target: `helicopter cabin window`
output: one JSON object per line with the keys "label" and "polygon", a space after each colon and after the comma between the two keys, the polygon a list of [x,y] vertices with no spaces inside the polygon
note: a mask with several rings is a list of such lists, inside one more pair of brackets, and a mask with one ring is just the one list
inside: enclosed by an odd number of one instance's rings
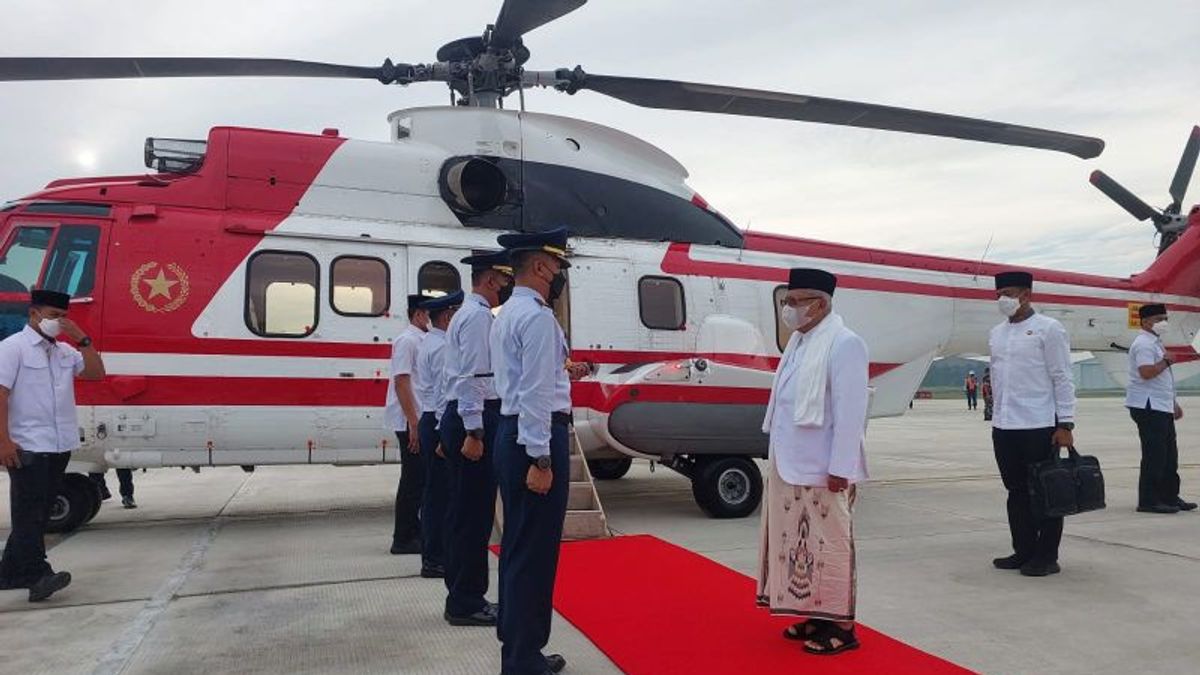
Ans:
{"label": "helicopter cabin window", "polygon": [[92,293],[95,280],[97,252],[100,234],[99,227],[76,225],[65,225],[60,227],[52,249],[46,275],[41,284],[42,288],[63,292],[74,297],[86,297]]}
{"label": "helicopter cabin window", "polygon": [[792,331],[787,326],[782,323],[780,311],[784,299],[788,291],[786,286],[781,285],[775,288],[773,295],[772,311],[774,315],[777,335],[777,345],[781,353],[785,351],[787,344],[790,340]]}
{"label": "helicopter cabin window", "polygon": [[254,254],[248,263],[245,314],[246,324],[253,333],[265,337],[304,337],[314,333],[318,319],[319,268],[316,260],[304,252],[264,251]]}
{"label": "helicopter cabin window", "polygon": [[640,279],[638,293],[641,322],[648,328],[660,330],[683,330],[686,322],[686,314],[683,289],[680,281],[669,277],[647,276]]}
{"label": "helicopter cabin window", "polygon": [[344,316],[375,317],[383,316],[389,309],[390,297],[389,269],[384,261],[376,258],[353,256],[343,256],[335,259],[331,267],[331,305],[334,311]]}
{"label": "helicopter cabin window", "polygon": [[422,265],[418,271],[417,282],[417,294],[433,297],[441,297],[461,290],[461,279],[458,271],[452,264],[442,261],[431,261]]}
{"label": "helicopter cabin window", "polygon": [[36,285],[41,273],[48,250],[53,239],[54,227],[17,227],[11,236],[0,262],[0,292],[27,292]]}

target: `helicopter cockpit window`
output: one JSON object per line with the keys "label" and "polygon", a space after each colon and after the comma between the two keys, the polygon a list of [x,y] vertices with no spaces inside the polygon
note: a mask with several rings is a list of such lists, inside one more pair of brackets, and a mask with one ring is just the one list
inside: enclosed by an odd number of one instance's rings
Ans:
{"label": "helicopter cockpit window", "polygon": [[785,350],[788,342],[790,340],[792,331],[787,326],[782,323],[780,311],[782,301],[787,293],[787,286],[779,286],[774,289],[773,296],[772,311],[775,318],[775,322],[777,335],[777,345],[781,353]]}
{"label": "helicopter cockpit window", "polygon": [[304,252],[264,251],[254,254],[248,263],[245,314],[246,324],[253,333],[265,337],[304,337],[314,332],[318,321],[318,309],[319,267],[316,260]]}
{"label": "helicopter cockpit window", "polygon": [[341,315],[367,317],[383,316],[389,308],[390,300],[389,269],[384,261],[376,258],[353,256],[342,256],[333,261],[331,271],[331,305],[334,311]]}
{"label": "helicopter cockpit window", "polygon": [[461,280],[458,270],[448,262],[440,261],[431,261],[422,265],[418,272],[417,282],[418,294],[434,297],[441,297],[461,290]]}
{"label": "helicopter cockpit window", "polygon": [[686,313],[683,288],[679,281],[669,277],[648,276],[640,278],[638,291],[640,316],[643,324],[648,328],[662,330],[682,330],[686,322]]}
{"label": "helicopter cockpit window", "polygon": [[84,297],[91,294],[94,286],[97,254],[100,232],[99,227],[79,225],[65,225],[60,228],[52,250],[45,278],[41,284],[42,288],[64,292],[74,297]]}
{"label": "helicopter cockpit window", "polygon": [[39,277],[51,242],[53,238],[54,228],[46,227],[18,227],[14,231],[0,261],[0,292],[27,292],[35,285]]}

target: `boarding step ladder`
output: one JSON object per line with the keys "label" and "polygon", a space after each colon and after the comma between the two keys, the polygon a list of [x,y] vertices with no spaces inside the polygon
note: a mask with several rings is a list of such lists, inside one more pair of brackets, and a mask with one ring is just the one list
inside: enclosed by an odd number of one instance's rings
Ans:
{"label": "boarding step ladder", "polygon": [[[570,432],[569,493],[562,538],[566,541],[607,538],[611,536],[603,508],[579,441],[572,427]],[[503,509],[499,495],[497,495],[495,526],[497,533],[503,533]]]}

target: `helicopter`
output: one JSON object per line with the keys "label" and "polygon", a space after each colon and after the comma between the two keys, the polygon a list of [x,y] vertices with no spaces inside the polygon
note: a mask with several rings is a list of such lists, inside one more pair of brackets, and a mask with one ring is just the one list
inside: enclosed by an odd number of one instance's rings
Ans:
{"label": "helicopter", "polygon": [[[85,473],[120,468],[395,463],[399,452],[382,426],[389,342],[406,324],[401,299],[411,292],[434,296],[462,289],[470,272],[459,259],[494,246],[499,232],[570,228],[574,260],[567,289],[554,307],[576,360],[593,364],[593,374],[573,384],[575,433],[596,479],[618,479],[638,457],[688,475],[697,505],[712,517],[744,517],[758,508],[763,482],[755,458],[766,456],[767,439],[759,430],[772,376],[788,336],[777,312],[790,266],[823,267],[839,276],[836,309],[870,346],[871,416],[903,415],[934,358],[984,351],[988,329],[997,321],[991,275],[1008,266],[750,232],[734,225],[688,185],[686,167],[649,142],[601,124],[525,110],[524,91],[542,87],[569,95],[603,95],[645,108],[769,118],[894,131],[1095,157],[1105,146],[1099,138],[961,116],[838,99],[700,83],[590,73],[579,66],[533,71],[524,36],[583,7],[587,0],[507,0],[482,34],[447,42],[430,62],[360,66],[266,58],[0,58],[0,81],[202,77],[349,78],[405,87],[433,83],[448,87],[451,105],[396,110],[389,117],[388,142],[348,139],[332,128],[318,134],[217,126],[203,139],[147,138],[143,151],[148,174],[61,179],[0,207],[0,334],[15,332],[24,323],[29,288],[49,288],[73,295],[71,314],[105,355],[107,379],[77,384],[81,441],[53,511],[51,529],[68,532],[94,518],[101,500]],[[1159,256],[1146,271],[1127,279],[1036,269],[1038,307],[1066,324],[1074,347],[1118,364],[1137,330],[1131,318],[1143,302],[1165,302],[1173,313],[1171,332],[1164,339],[1181,378],[1200,361],[1191,345],[1200,326],[1200,218],[1181,207],[1200,141],[1194,131],[1172,185],[1172,206],[1156,212],[1109,178],[1095,178],[1098,187],[1162,232]]]}

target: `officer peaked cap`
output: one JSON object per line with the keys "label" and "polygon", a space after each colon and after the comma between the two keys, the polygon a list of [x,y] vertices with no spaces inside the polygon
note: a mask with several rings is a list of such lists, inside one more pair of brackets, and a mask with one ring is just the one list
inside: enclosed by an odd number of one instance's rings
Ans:
{"label": "officer peaked cap", "polygon": [[460,263],[470,265],[473,271],[477,271],[491,269],[497,270],[509,275],[513,274],[511,261],[507,251],[498,251],[472,255],[461,259]]}
{"label": "officer peaked cap", "polygon": [[421,305],[429,297],[417,294],[411,294],[407,296],[407,307],[409,311],[417,310],[422,308]]}
{"label": "officer peaked cap", "polygon": [[792,268],[789,273],[788,290],[805,289],[821,291],[832,296],[835,290],[837,282],[836,276],[824,270],[809,268]]}
{"label": "officer peaked cap", "polygon": [[1032,288],[1033,284],[1033,276],[1031,273],[1022,271],[1006,271],[995,274],[995,286],[997,291],[1009,287]]}
{"label": "officer peaked cap", "polygon": [[550,254],[558,258],[564,267],[571,267],[567,258],[570,252],[568,246],[569,229],[562,227],[556,229],[541,232],[527,233],[508,233],[498,236],[497,242],[510,253],[526,251],[537,251]]}
{"label": "officer peaked cap", "polygon": [[1159,316],[1167,315],[1167,310],[1165,304],[1144,304],[1139,309],[1139,318],[1144,319]]}
{"label": "officer peaked cap", "polygon": [[40,289],[31,291],[31,304],[37,306],[48,306],[63,310],[69,310],[70,295],[60,292]]}
{"label": "officer peaked cap", "polygon": [[420,308],[431,312],[435,312],[449,309],[455,307],[460,306],[463,302],[465,296],[463,291],[460,290],[453,293],[434,298],[424,298],[423,302],[420,304]]}

